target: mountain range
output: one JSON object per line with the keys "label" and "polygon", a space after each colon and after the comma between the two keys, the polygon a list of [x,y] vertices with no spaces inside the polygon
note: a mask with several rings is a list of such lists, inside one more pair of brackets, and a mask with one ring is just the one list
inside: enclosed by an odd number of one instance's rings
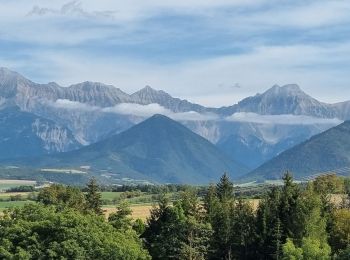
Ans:
{"label": "mountain range", "polygon": [[[65,87],[60,86],[53,82],[46,84],[35,83],[16,72],[11,71],[5,68],[0,68],[0,110],[17,107],[19,112],[50,121],[65,132],[65,138],[56,138],[54,145],[39,145],[45,149],[36,149],[38,156],[42,155],[69,151],[105,140],[117,135],[140,123],[155,114],[163,114],[179,122],[197,134],[208,140],[224,153],[226,157],[248,169],[253,170],[288,149],[350,118],[350,101],[334,104],[326,104],[315,99],[303,92],[298,85],[293,84],[282,86],[275,85],[264,93],[249,97],[231,106],[218,108],[207,107],[174,97],[161,90],[155,90],[148,86],[132,94],[128,94],[116,87],[95,82],[85,82]],[[19,152],[11,157],[20,157],[24,155]],[[0,153],[0,160],[9,157]],[[5,140],[7,133],[3,133],[0,139]],[[10,129],[11,125],[7,125],[5,129]]]}
{"label": "mountain range", "polygon": [[181,124],[162,115],[155,115],[123,132],[112,136],[104,140],[70,152],[36,158],[30,158],[26,160],[12,161],[12,163],[34,166],[38,168],[72,168],[94,173],[99,173],[115,181],[130,178],[137,180],[147,180],[157,183],[178,183],[201,184],[213,182],[221,176],[223,172],[229,172],[234,179],[248,171],[245,167],[230,159],[214,145],[207,140],[193,132]]}

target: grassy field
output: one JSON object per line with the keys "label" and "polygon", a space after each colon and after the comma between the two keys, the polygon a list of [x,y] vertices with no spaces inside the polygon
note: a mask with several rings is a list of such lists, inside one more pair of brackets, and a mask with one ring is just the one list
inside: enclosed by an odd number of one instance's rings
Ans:
{"label": "grassy field", "polygon": [[22,206],[28,203],[33,203],[33,201],[0,201],[0,210],[4,210],[4,209],[13,207]]}
{"label": "grassy field", "polygon": [[4,200],[9,199],[14,196],[21,196],[23,198],[27,198],[29,194],[32,194],[29,192],[12,192],[6,193],[6,192],[4,193],[0,193],[0,200]]}
{"label": "grassy field", "polygon": [[[114,204],[113,201],[118,203],[118,201],[123,200],[127,201],[130,204],[140,204],[144,205],[145,204],[150,204],[154,202],[155,202],[157,195],[150,194],[146,193],[141,193],[137,196],[127,197],[126,194],[128,193],[120,192],[102,192],[102,200],[106,201],[106,205],[110,204]],[[172,193],[168,193],[169,198],[173,197],[176,194]]]}
{"label": "grassy field", "polygon": [[24,185],[35,185],[36,183],[36,181],[28,180],[14,180],[0,179],[0,191],[3,191],[7,189],[16,187]]}

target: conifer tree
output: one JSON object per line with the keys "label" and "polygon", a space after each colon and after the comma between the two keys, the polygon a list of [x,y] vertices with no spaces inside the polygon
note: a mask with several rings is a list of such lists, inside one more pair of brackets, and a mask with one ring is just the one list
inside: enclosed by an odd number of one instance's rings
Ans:
{"label": "conifer tree", "polygon": [[239,199],[235,206],[235,210],[233,212],[231,221],[232,223],[231,238],[230,238],[232,246],[234,253],[235,259],[255,259],[256,255],[256,247],[255,243],[256,239],[255,222],[255,214],[252,207],[249,203]]}
{"label": "conifer tree", "polygon": [[[233,221],[232,217],[234,213],[235,207],[235,203],[233,191],[233,185],[229,178],[226,172],[221,178],[219,182],[216,186],[216,195],[213,194],[214,190],[211,190],[210,193],[211,199],[207,198],[208,201],[215,202],[213,205],[215,205],[214,209],[210,212],[211,216],[208,218],[212,221],[210,223],[213,229],[213,235],[211,245],[212,257],[219,259],[233,259],[234,256],[232,246],[231,240]],[[216,202],[215,196],[217,196],[217,200]]]}
{"label": "conifer tree", "polygon": [[214,217],[219,203],[218,197],[216,191],[216,187],[214,184],[210,184],[210,185],[204,199],[204,208],[206,213],[205,216],[206,216],[206,220],[210,223],[212,223]]}
{"label": "conifer tree", "polygon": [[224,174],[220,179],[219,183],[217,185],[216,190],[218,197],[221,202],[226,201],[228,201],[234,198],[233,189],[233,184],[229,179],[229,177],[227,173],[224,173]]}
{"label": "conifer tree", "polygon": [[108,221],[116,228],[120,230],[127,230],[132,228],[132,219],[131,217],[132,211],[130,208],[128,203],[124,201],[117,206],[117,211],[109,216]]}
{"label": "conifer tree", "polygon": [[87,209],[92,211],[97,214],[101,215],[103,213],[102,206],[101,194],[99,191],[99,187],[95,178],[92,178],[87,185],[86,201],[86,205]]}

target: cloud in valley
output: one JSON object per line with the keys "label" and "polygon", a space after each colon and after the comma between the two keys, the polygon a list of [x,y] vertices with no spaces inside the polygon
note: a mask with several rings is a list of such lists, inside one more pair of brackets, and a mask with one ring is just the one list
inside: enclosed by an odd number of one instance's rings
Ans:
{"label": "cloud in valley", "polygon": [[76,110],[84,111],[88,112],[97,111],[101,110],[101,108],[83,103],[78,102],[69,100],[67,99],[59,99],[54,102],[47,102],[50,106],[61,109]]}
{"label": "cloud in valley", "polygon": [[239,112],[232,115],[226,118],[225,120],[232,122],[254,123],[259,124],[282,125],[308,125],[323,124],[336,125],[342,123],[342,121],[336,118],[331,119],[319,118],[309,116],[299,115],[260,115],[255,113]]}
{"label": "cloud in valley", "polygon": [[163,107],[158,104],[153,104],[143,105],[132,103],[122,103],[112,107],[107,107],[103,108],[65,99],[59,99],[54,102],[50,102],[49,105],[59,109],[76,110],[88,112],[113,113],[123,115],[130,115],[138,117],[147,118],[152,116],[156,114],[161,114],[178,121],[200,121],[217,120],[218,116],[214,114],[207,113],[201,114],[194,111],[176,113],[169,110]]}
{"label": "cloud in valley", "polygon": [[51,104],[48,104],[56,108],[89,112],[112,113],[122,115],[129,115],[143,118],[147,118],[157,114],[161,114],[178,121],[217,121],[222,120],[230,122],[252,123],[270,125],[315,125],[319,124],[334,125],[340,124],[344,121],[336,118],[319,118],[301,115],[260,115],[255,113],[245,112],[239,112],[225,118],[222,118],[215,114],[209,113],[203,113],[203,114],[193,111],[176,113],[169,110],[158,104],[153,104],[143,105],[132,103],[122,103],[112,107],[107,107],[103,108],[69,100],[63,99],[59,99]]}

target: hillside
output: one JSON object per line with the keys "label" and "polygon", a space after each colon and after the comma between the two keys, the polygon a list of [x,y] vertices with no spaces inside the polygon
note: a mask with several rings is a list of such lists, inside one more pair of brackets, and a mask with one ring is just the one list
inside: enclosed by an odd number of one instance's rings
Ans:
{"label": "hillside", "polygon": [[330,171],[350,166],[350,121],[347,121],[342,124],[317,135],[306,141],[282,153],[278,156],[264,164],[248,174],[243,178],[246,180],[277,179],[281,177],[282,173],[288,170],[292,172],[298,179],[312,174]]}

